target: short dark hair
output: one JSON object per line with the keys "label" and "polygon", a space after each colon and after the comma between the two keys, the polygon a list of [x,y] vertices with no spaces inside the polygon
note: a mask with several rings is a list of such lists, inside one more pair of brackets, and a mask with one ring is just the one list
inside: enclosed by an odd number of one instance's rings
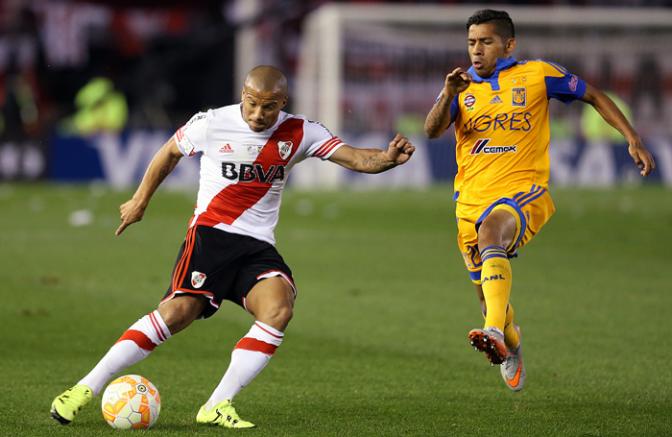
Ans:
{"label": "short dark hair", "polygon": [[515,31],[513,22],[509,15],[506,11],[500,11],[488,9],[483,9],[475,12],[468,20],[466,26],[468,32],[471,25],[491,22],[495,25],[496,33],[504,39],[512,38],[515,37]]}

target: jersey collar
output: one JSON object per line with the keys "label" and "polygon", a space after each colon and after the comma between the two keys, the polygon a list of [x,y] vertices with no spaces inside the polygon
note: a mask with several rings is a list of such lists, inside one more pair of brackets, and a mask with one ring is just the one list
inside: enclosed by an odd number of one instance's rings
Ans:
{"label": "jersey collar", "polygon": [[491,76],[484,78],[480,77],[477,73],[473,66],[468,69],[468,73],[471,75],[473,82],[478,83],[486,82],[490,83],[492,90],[496,91],[500,89],[499,85],[498,78],[500,72],[509,68],[517,64],[516,58],[511,57],[506,58],[498,58],[496,62],[496,66],[495,70]]}

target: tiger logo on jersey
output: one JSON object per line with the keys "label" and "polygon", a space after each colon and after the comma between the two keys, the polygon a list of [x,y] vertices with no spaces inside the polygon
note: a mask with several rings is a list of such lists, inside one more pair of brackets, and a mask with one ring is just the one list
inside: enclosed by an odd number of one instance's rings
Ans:
{"label": "tiger logo on jersey", "polygon": [[518,106],[522,107],[526,106],[526,88],[522,87],[523,88],[513,88],[512,91],[512,105],[514,106]]}

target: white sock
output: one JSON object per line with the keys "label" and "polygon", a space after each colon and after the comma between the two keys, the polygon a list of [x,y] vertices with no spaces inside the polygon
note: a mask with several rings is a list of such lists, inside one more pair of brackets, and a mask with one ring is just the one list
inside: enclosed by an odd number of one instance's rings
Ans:
{"label": "white sock", "polygon": [[263,369],[267,364],[278,346],[283,342],[284,333],[259,321],[255,321],[251,329],[236,345],[231,355],[231,362],[225,374],[206,404],[206,408],[210,409],[224,400],[231,400],[241,389],[249,384]]}
{"label": "white sock", "polygon": [[171,336],[169,331],[159,312],[155,310],[140,319],[130,326],[92,370],[82,379],[77,383],[87,385],[97,395],[111,378],[115,374],[145,358],[157,346],[161,344]]}

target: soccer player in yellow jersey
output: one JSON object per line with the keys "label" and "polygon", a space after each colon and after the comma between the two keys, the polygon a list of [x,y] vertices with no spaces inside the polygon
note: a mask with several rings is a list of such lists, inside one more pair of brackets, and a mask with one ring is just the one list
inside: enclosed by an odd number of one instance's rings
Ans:
{"label": "soccer player in yellow jersey", "polygon": [[525,377],[521,348],[520,330],[514,322],[514,311],[509,301],[512,281],[510,258],[540,230],[556,209],[548,192],[549,170],[549,98],[555,98],[567,103],[578,100],[591,104],[606,121],[623,135],[628,143],[628,151],[643,176],[648,175],[655,166],[654,160],[643,144],[639,136],[618,108],[604,93],[557,65],[546,61],[520,61],[511,57],[516,45],[513,21],[505,11],[479,10],[467,20],[468,48],[471,66],[467,71],[457,68],[447,75],[441,92],[425,121],[425,132],[431,139],[440,136],[451,124],[455,123],[457,172],[455,179],[455,195],[458,232],[458,245],[478,294],[485,319],[484,328],[471,330],[468,334],[469,342],[478,350],[484,352],[492,364],[499,364],[503,379],[510,389],[517,391],[523,388]]}

